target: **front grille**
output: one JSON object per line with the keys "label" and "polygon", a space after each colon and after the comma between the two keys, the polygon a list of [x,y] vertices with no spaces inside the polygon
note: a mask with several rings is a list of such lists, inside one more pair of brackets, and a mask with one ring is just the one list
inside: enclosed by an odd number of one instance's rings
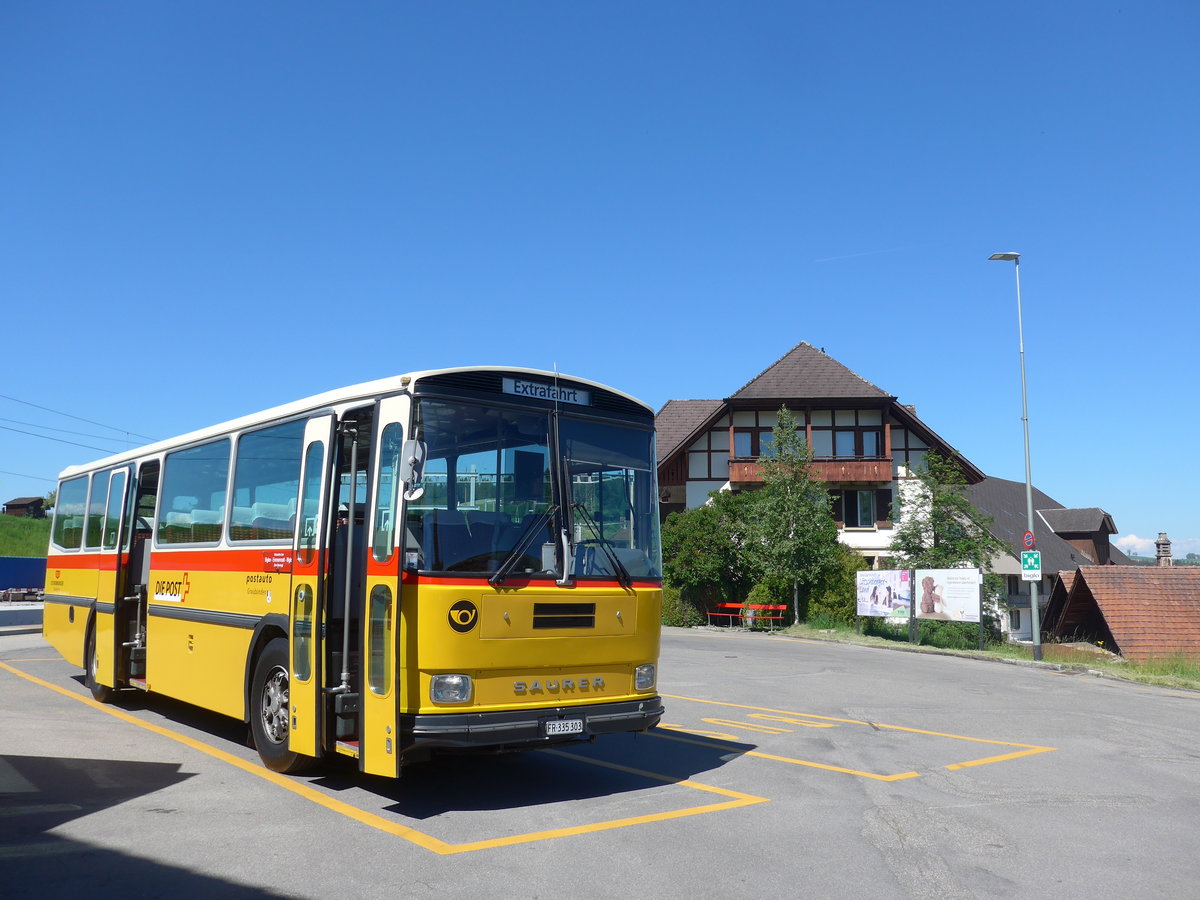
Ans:
{"label": "front grille", "polygon": [[532,629],[560,629],[569,628],[590,629],[595,627],[595,603],[534,603]]}

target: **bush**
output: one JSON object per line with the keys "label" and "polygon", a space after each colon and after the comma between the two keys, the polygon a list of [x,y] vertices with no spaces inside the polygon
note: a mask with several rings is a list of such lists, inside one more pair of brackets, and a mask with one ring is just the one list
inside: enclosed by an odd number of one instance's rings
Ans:
{"label": "bush", "polygon": [[761,625],[772,625],[776,627],[785,627],[792,623],[791,589],[790,584],[776,579],[768,578],[755,584],[749,593],[745,601],[746,605],[782,605],[787,608],[782,611],[763,610],[759,612],[767,614],[777,614],[781,612],[784,618],[778,621],[764,621]]}
{"label": "bush", "polygon": [[662,624],[667,626],[688,627],[704,624],[706,617],[703,609],[683,598],[680,589],[672,587],[664,587],[662,597]]}
{"label": "bush", "polygon": [[844,545],[839,544],[837,550],[837,564],[827,574],[821,583],[814,588],[807,605],[807,621],[814,626],[818,619],[835,623],[832,627],[853,624],[857,614],[856,573],[867,566],[866,560],[860,555]]}
{"label": "bush", "polygon": [[863,617],[861,624],[862,634],[897,641],[908,641],[908,619],[898,620],[879,617]]}
{"label": "bush", "polygon": [[978,626],[973,623],[949,622],[918,619],[918,644],[946,649],[967,650],[978,648]]}

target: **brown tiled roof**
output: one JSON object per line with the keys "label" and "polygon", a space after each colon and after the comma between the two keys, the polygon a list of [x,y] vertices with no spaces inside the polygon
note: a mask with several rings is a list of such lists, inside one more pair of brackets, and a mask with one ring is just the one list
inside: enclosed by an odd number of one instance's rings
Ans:
{"label": "brown tiled roof", "polygon": [[655,418],[657,459],[660,465],[682,445],[703,423],[723,406],[723,400],[670,400],[660,409]]}
{"label": "brown tiled roof", "polygon": [[1088,566],[1079,568],[1062,616],[1055,630],[1055,636],[1070,638],[1076,636],[1094,640],[1106,630],[1121,656],[1138,661],[1167,658],[1178,655],[1200,656],[1200,567]]}
{"label": "brown tiled roof", "polygon": [[868,398],[892,400],[892,396],[852,371],[820,350],[806,342],[802,342],[732,395],[734,399],[781,399],[800,398],[823,399],[857,399]]}

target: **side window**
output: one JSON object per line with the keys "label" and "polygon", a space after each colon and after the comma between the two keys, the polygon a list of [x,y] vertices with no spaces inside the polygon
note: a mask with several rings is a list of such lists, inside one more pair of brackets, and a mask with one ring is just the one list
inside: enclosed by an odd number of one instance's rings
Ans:
{"label": "side window", "polygon": [[229,537],[235,541],[292,539],[295,522],[305,421],[300,420],[242,435],[237,446]]}
{"label": "side window", "polygon": [[87,507],[87,513],[84,537],[84,549],[99,549],[101,545],[101,539],[109,478],[109,472],[93,474],[91,491]]}
{"label": "side window", "polygon": [[368,638],[368,662],[367,666],[368,684],[373,693],[381,696],[389,694],[391,681],[392,638],[392,591],[386,584],[379,584],[372,588],[369,601]]}
{"label": "side window", "polygon": [[120,530],[121,512],[128,472],[124,470],[118,470],[113,473],[111,477],[104,520],[102,546],[106,550],[111,550],[117,547]]}
{"label": "side window", "polygon": [[375,561],[385,562],[391,559],[395,545],[395,532],[399,482],[396,477],[400,462],[402,429],[397,423],[390,423],[384,429],[381,440],[380,455],[379,482],[377,486],[374,522],[373,553]]}
{"label": "side window", "polygon": [[53,544],[60,549],[75,550],[81,548],[87,496],[88,480],[85,475],[62,483],[58,490],[54,509]]}
{"label": "side window", "polygon": [[324,449],[321,443],[315,442],[310,444],[306,452],[305,475],[301,514],[303,525],[300,538],[298,558],[301,565],[310,565],[315,557],[315,549],[319,524],[318,520],[321,486],[322,482]]}
{"label": "side window", "polygon": [[230,443],[227,438],[211,443],[171,453],[166,456],[160,500],[157,539],[160,544],[201,543],[218,541],[221,535],[229,461]]}

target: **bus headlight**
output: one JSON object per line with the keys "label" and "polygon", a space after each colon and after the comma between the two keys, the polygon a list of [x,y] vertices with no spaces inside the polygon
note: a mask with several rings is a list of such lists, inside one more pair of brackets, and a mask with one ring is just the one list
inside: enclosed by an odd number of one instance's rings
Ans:
{"label": "bus headlight", "polygon": [[656,681],[656,666],[653,664],[647,664],[636,667],[635,671],[635,677],[634,682],[635,690],[641,691],[654,689]]}
{"label": "bus headlight", "polygon": [[443,674],[432,676],[430,687],[431,700],[436,703],[466,703],[472,698],[472,680],[469,675],[461,674]]}

